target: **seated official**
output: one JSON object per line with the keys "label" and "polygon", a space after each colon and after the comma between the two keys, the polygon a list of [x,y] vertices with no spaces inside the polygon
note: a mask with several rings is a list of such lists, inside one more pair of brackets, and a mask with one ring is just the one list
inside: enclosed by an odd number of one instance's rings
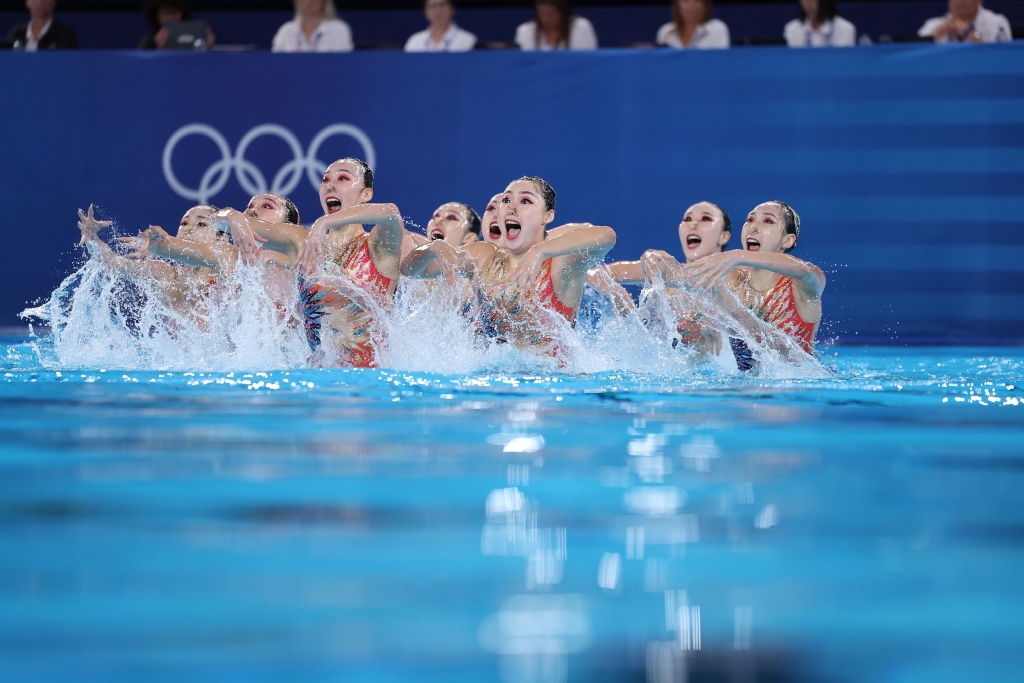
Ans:
{"label": "seated official", "polygon": [[1011,41],[1012,35],[1009,22],[1006,17],[986,9],[982,5],[981,0],[949,0],[949,11],[945,16],[928,19],[917,34],[922,37],[931,37],[937,42],[983,42],[987,43]]}
{"label": "seated official", "polygon": [[574,50],[589,50],[598,48],[598,40],[592,24],[588,20],[573,13],[569,0],[535,0],[535,19],[520,25],[516,30],[515,42],[523,51]]}
{"label": "seated official", "polygon": [[353,50],[353,44],[351,30],[348,24],[337,17],[332,0],[294,0],[296,15],[294,19],[281,26],[273,38],[272,52],[348,52]]}
{"label": "seated official", "polygon": [[430,24],[428,29],[413,34],[407,41],[404,48],[405,52],[465,52],[473,49],[477,43],[477,39],[475,35],[458,27],[453,21],[455,10],[454,3],[450,0],[426,0],[424,9],[426,17]]}
{"label": "seated official", "polygon": [[76,33],[72,28],[54,18],[53,14],[56,4],[55,0],[26,0],[25,5],[30,14],[30,21],[15,26],[8,36],[7,41],[13,49],[29,51],[60,49],[76,49],[78,46]]}
{"label": "seated official", "polygon": [[[169,23],[191,20],[191,10],[188,0],[147,0],[144,11],[145,19],[151,30],[151,34],[140,41],[138,48],[143,50],[164,49],[170,32],[164,26]],[[207,26],[207,46],[214,45],[215,37],[211,29]]]}
{"label": "seated official", "polygon": [[800,18],[792,20],[785,25],[783,34],[789,47],[846,47],[856,45],[856,28],[852,23],[838,16],[835,0],[799,0],[800,8]]}
{"label": "seated official", "polygon": [[712,18],[713,7],[712,0],[674,0],[672,7],[673,21],[662,26],[658,31],[656,41],[658,45],[679,49],[694,48],[700,49],[729,48],[731,44],[730,34],[727,25],[720,20]]}

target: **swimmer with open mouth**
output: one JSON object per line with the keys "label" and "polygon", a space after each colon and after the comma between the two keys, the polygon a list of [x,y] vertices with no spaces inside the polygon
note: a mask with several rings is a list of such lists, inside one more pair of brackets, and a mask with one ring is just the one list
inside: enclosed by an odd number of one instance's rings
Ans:
{"label": "swimmer with open mouth", "polygon": [[731,302],[721,295],[723,287],[735,294],[740,303],[760,319],[777,327],[790,337],[807,353],[811,353],[822,313],[822,294],[826,285],[826,277],[819,267],[788,254],[795,248],[801,228],[800,216],[786,202],[770,201],[756,206],[747,216],[741,235],[742,249],[713,254],[687,266],[665,267],[664,272],[666,285],[698,287],[716,293],[719,304],[728,309]]}
{"label": "swimmer with open mouth", "polygon": [[[319,190],[324,215],[317,219],[309,229],[284,223],[271,225],[235,211],[229,218],[231,232],[246,263],[254,262],[261,249],[284,254],[288,265],[299,271],[300,305],[314,364],[358,367],[376,366],[377,350],[383,332],[374,322],[373,309],[386,307],[392,299],[399,275],[402,246],[407,234],[398,208],[392,204],[369,203],[373,196],[373,172],[364,161],[349,157],[334,162],[325,170]],[[373,226],[368,232],[363,225]]]}
{"label": "swimmer with open mouth", "polygon": [[616,235],[612,229],[583,223],[563,226],[549,233],[547,229],[555,217],[555,191],[540,177],[528,176],[510,183],[503,194],[492,219],[489,206],[485,214],[486,242],[475,242],[458,249],[441,239],[418,248],[404,261],[402,271],[404,276],[431,279],[451,272],[473,280],[483,305],[481,325],[483,334],[497,341],[512,343],[521,348],[538,348],[543,353],[558,353],[548,334],[551,325],[544,320],[553,313],[571,324],[574,320],[579,306],[587,270],[599,262],[614,245]]}

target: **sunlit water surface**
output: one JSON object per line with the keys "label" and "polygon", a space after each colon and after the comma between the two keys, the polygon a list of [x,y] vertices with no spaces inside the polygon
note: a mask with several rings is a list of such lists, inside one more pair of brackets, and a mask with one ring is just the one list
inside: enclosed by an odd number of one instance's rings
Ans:
{"label": "sunlit water surface", "polygon": [[817,380],[708,375],[679,379],[616,370],[583,375],[291,369],[262,372],[146,371],[55,364],[24,340],[6,338],[0,350],[0,680],[185,680],[432,681],[1012,681],[1024,671],[1024,390],[1024,352],[1017,349],[831,348]]}

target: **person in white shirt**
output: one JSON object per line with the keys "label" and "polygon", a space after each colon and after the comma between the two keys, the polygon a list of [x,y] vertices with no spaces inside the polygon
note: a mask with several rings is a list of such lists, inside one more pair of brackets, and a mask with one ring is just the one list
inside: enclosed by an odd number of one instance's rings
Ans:
{"label": "person in white shirt", "polygon": [[856,28],[852,23],[837,15],[836,0],[799,0],[800,8],[800,18],[792,20],[784,26],[784,36],[789,47],[846,47],[856,45]]}
{"label": "person in white shirt", "polygon": [[694,48],[702,49],[715,48],[729,48],[731,44],[730,34],[727,25],[720,20],[712,18],[713,7],[712,0],[674,0],[672,7],[673,21],[663,25],[658,31],[656,41],[658,45],[679,49]]}
{"label": "person in white shirt", "polygon": [[1012,40],[1010,25],[1006,17],[986,9],[982,5],[981,0],[949,0],[949,11],[945,16],[928,19],[917,34],[922,37],[931,37],[937,42],[1003,42]]}
{"label": "person in white shirt", "polygon": [[407,41],[404,48],[405,52],[463,52],[472,50],[476,46],[477,39],[475,35],[458,27],[453,21],[453,17],[455,10],[453,0],[425,0],[425,15],[430,24],[428,29],[413,34]]}
{"label": "person in white shirt", "polygon": [[351,31],[347,23],[337,18],[332,0],[294,0],[296,11],[295,19],[281,26],[273,38],[272,52],[352,52],[353,46]]}
{"label": "person in white shirt", "polygon": [[542,50],[589,50],[598,48],[598,40],[592,24],[585,18],[575,15],[568,0],[535,0],[535,19],[520,25],[516,30],[515,43],[524,51]]}

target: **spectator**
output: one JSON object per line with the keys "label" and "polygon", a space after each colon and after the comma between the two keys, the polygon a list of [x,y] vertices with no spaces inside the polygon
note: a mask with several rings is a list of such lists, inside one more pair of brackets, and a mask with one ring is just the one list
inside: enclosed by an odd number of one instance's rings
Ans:
{"label": "spectator", "polygon": [[672,7],[673,21],[662,26],[658,31],[656,41],[658,45],[667,46],[679,49],[690,48],[704,49],[709,48],[729,48],[731,43],[729,30],[726,24],[720,20],[712,18],[713,8],[712,0],[674,0]]}
{"label": "spectator", "polygon": [[59,49],[74,49],[78,48],[76,32],[52,16],[56,5],[55,0],[26,0],[25,5],[30,14],[30,21],[15,26],[9,34],[7,41],[12,48],[28,51]]}
{"label": "spectator", "polygon": [[597,49],[598,40],[592,25],[588,20],[573,13],[569,0],[535,0],[535,19],[520,25],[516,30],[515,42],[523,51],[564,49],[577,50]]}
{"label": "spectator", "polygon": [[949,0],[949,11],[945,16],[928,19],[917,34],[922,37],[933,37],[936,42],[1002,42],[1012,40],[1010,25],[1006,17],[986,9],[982,6],[981,0]]}
{"label": "spectator", "polygon": [[800,18],[792,20],[785,25],[783,34],[789,47],[847,47],[856,45],[856,28],[852,23],[837,15],[836,0],[799,0],[800,8]]}
{"label": "spectator", "polygon": [[[164,49],[168,36],[168,31],[163,25],[173,22],[188,21],[191,17],[191,12],[188,0],[149,0],[146,5],[144,11],[146,21],[152,33],[140,41],[138,48],[143,50]],[[211,29],[207,26],[207,46],[214,45],[215,37]]]}
{"label": "spectator", "polygon": [[293,20],[281,26],[274,37],[272,44],[272,52],[348,52],[353,50],[352,34],[349,25],[337,17],[334,5],[332,0],[294,0],[296,15]]}
{"label": "spectator", "polygon": [[414,34],[406,42],[404,50],[408,52],[462,52],[471,50],[475,47],[477,40],[475,35],[458,27],[452,20],[455,11],[454,4],[451,0],[425,0],[425,15],[430,24],[429,28]]}

